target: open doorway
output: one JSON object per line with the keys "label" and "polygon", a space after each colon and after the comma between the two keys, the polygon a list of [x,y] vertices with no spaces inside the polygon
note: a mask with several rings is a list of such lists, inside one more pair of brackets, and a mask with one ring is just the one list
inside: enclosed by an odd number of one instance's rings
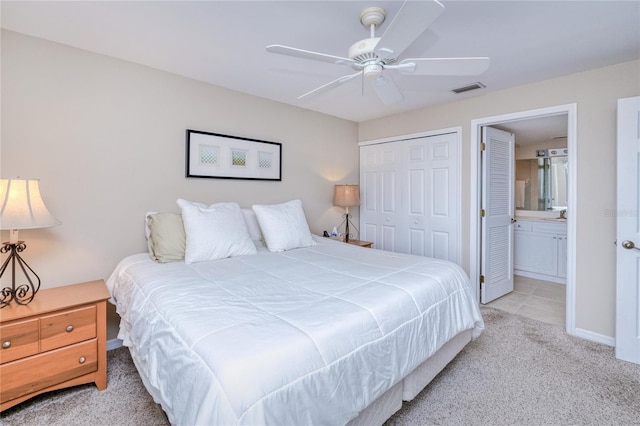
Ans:
{"label": "open doorway", "polygon": [[[476,283],[475,290],[479,300],[480,292],[480,282],[482,271],[482,222],[480,213],[482,206],[482,189],[481,136],[482,128],[489,126],[512,130],[527,124],[535,124],[536,120],[560,118],[566,125],[566,135],[555,135],[550,137],[566,136],[567,160],[570,165],[566,174],[566,209],[557,208],[557,214],[566,216],[566,271],[562,271],[566,276],[566,310],[565,321],[566,329],[569,334],[575,334],[575,226],[577,150],[576,127],[576,104],[558,106],[473,120],[471,124],[471,221],[470,225],[471,239],[470,262],[470,274],[472,282]],[[555,214],[556,206],[546,210],[542,215]],[[524,132],[521,136],[521,142],[526,143]],[[516,137],[516,144],[520,143]]]}

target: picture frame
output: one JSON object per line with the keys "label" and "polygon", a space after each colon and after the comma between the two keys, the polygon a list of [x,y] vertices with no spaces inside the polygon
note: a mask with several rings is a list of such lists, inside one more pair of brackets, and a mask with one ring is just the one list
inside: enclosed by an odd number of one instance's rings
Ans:
{"label": "picture frame", "polygon": [[201,131],[197,130],[186,129],[186,178],[193,178],[264,180],[281,181],[282,147],[281,143]]}

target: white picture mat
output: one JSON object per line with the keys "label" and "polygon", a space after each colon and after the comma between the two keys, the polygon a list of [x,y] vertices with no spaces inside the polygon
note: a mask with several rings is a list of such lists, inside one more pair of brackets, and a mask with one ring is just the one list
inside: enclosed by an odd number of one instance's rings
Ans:
{"label": "white picture mat", "polygon": [[[232,178],[270,180],[281,180],[281,143],[268,142],[188,130],[187,135],[187,177]],[[210,153],[215,151],[215,156],[207,155],[205,162],[200,154],[204,151]],[[233,158],[233,152],[241,152],[236,157],[237,161],[234,165]]]}

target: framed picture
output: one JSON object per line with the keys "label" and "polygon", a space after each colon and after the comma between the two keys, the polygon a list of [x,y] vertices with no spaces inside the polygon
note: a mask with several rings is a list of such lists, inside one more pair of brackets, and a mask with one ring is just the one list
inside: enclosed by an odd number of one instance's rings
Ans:
{"label": "framed picture", "polygon": [[268,180],[281,181],[281,144],[279,143],[219,134],[187,129],[186,134],[186,177],[209,178]]}

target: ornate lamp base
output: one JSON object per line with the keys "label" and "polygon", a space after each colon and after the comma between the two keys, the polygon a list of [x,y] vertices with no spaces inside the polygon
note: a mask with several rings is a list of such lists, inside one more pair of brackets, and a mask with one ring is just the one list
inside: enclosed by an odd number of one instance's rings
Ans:
{"label": "ornate lamp base", "polygon": [[350,223],[353,228],[355,228],[357,233],[359,233],[358,229],[357,228],[350,219],[352,217],[350,213],[346,213],[341,216],[344,218],[344,221],[340,224],[339,229],[342,225],[343,222],[345,225],[345,236],[344,240],[345,242],[349,242],[349,241],[353,236],[350,232]]}
{"label": "ornate lamp base", "polygon": [[[26,305],[32,301],[40,286],[40,280],[37,275],[22,258],[19,254],[27,248],[23,240],[16,243],[12,243],[4,242],[2,247],[0,247],[0,253],[10,253],[5,261],[0,268],[0,278],[2,277],[9,264],[11,264],[12,279],[12,283],[11,287],[3,287],[0,293],[0,309],[8,305],[14,300],[17,304]],[[16,264],[19,266],[27,281],[26,283],[16,286]]]}

